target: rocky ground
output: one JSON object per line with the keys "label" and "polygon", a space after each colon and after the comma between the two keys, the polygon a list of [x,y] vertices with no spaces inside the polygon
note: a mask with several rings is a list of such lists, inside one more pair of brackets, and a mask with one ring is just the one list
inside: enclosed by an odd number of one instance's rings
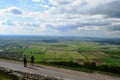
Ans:
{"label": "rocky ground", "polygon": [[15,76],[17,77],[14,79],[18,78],[16,79],[23,80],[62,80],[64,79],[60,79],[55,77],[50,77],[46,75],[42,75],[38,74],[29,73],[17,71],[12,70],[1,67],[0,66],[0,70],[1,70],[10,75]]}

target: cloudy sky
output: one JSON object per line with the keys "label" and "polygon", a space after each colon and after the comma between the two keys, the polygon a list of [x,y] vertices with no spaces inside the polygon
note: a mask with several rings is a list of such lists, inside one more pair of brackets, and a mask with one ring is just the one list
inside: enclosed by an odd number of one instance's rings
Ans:
{"label": "cloudy sky", "polygon": [[41,35],[60,36],[75,36],[94,37],[120,37],[120,0],[0,0],[0,35],[4,34],[11,35]]}

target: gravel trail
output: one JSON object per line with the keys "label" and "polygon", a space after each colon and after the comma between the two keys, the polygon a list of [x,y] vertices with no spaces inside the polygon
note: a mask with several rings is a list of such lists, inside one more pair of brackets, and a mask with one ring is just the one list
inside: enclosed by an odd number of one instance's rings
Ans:
{"label": "gravel trail", "polygon": [[58,68],[45,66],[41,65],[37,65],[37,67],[29,65],[27,66],[29,67],[24,67],[22,63],[21,62],[11,61],[4,60],[0,60],[0,66],[11,70],[20,71],[30,73],[38,74],[47,75],[51,77],[57,77],[61,78],[65,80],[120,80],[120,77],[111,76],[98,73],[88,73],[76,71],[65,69]]}

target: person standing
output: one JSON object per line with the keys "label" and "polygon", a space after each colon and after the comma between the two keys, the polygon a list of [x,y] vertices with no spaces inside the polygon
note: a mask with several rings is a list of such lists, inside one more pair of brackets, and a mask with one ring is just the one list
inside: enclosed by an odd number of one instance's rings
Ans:
{"label": "person standing", "polygon": [[25,54],[24,57],[24,67],[27,67],[27,58]]}
{"label": "person standing", "polygon": [[31,65],[35,66],[34,65],[34,58],[35,60],[34,56],[31,56]]}

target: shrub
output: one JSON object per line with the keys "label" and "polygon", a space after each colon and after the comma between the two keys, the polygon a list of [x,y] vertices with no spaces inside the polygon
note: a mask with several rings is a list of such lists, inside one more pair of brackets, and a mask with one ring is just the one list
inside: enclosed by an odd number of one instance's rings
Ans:
{"label": "shrub", "polygon": [[84,62],[83,67],[85,68],[92,69],[96,69],[96,63],[94,62]]}

